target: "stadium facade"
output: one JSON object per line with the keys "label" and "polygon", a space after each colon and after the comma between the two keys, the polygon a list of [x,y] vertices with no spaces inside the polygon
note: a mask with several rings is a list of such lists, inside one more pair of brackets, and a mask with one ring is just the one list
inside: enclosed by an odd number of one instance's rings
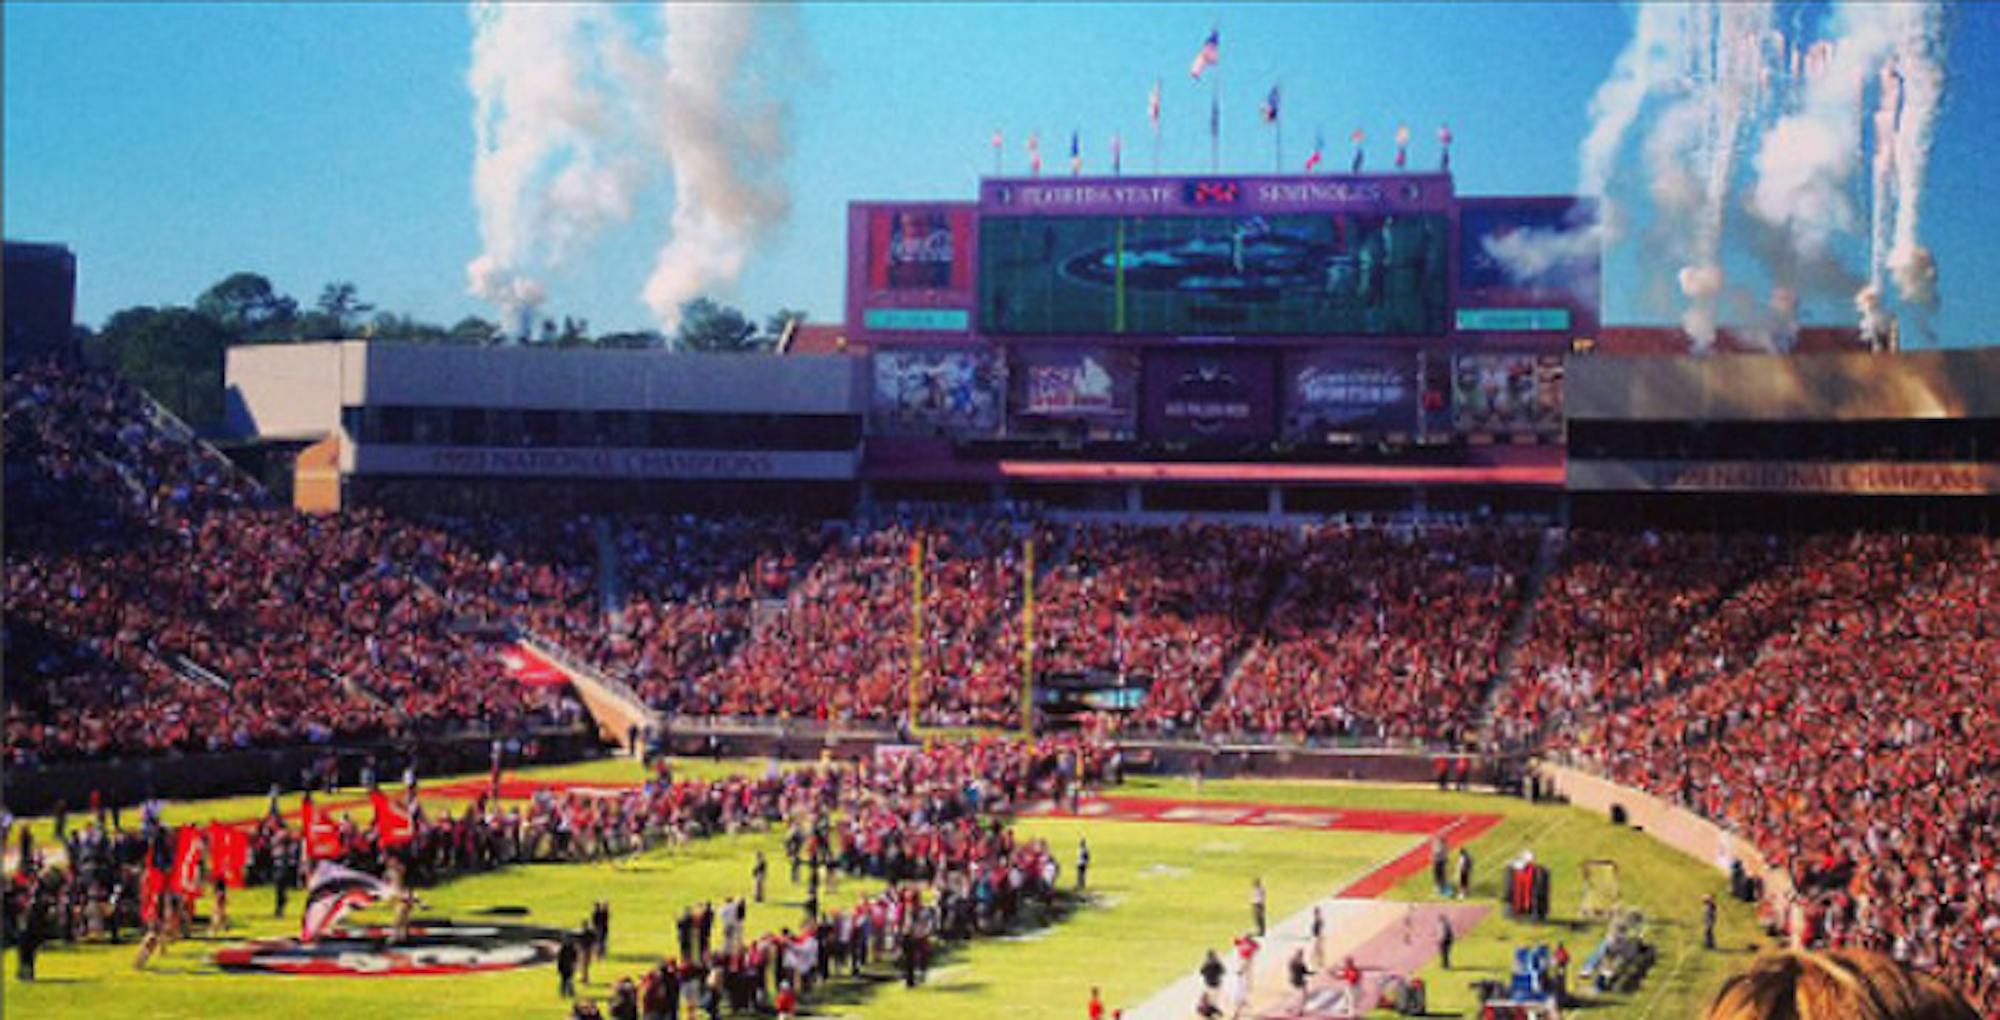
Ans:
{"label": "stadium facade", "polygon": [[410,347],[356,342],[239,349],[230,356],[231,432],[263,453],[269,478],[296,477],[300,505],[525,498],[549,506],[780,506],[837,513],[893,501],[1022,502],[1078,511],[1246,514],[1507,514],[1560,519],[1575,513],[1714,525],[1773,505],[1743,496],[1784,492],[1782,526],[1918,516],[1978,528],[1993,519],[2000,360],[1990,352],[1871,354],[1849,330],[1802,330],[1786,355],[1754,355],[1726,334],[1712,357],[1691,357],[1679,332],[1601,323],[1601,251],[1573,240],[1595,209],[1575,196],[1458,196],[1447,173],[1267,177],[985,178],[971,201],[857,201],[848,208],[845,319],[831,343],[815,329],[785,357]]}

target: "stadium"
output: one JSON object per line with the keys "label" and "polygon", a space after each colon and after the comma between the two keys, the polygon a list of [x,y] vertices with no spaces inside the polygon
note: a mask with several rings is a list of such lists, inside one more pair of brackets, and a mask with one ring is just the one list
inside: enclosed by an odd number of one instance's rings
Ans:
{"label": "stadium", "polygon": [[[473,343],[391,340],[370,329],[217,340],[171,375],[144,367],[140,343],[78,329],[78,287],[96,252],[6,242],[4,1000],[7,1016],[1084,1017],[1668,1017],[1809,1015],[1721,1010],[1756,981],[1862,987],[1874,1002],[1810,1015],[2000,1017],[2000,348],[1912,346],[1897,325],[1636,325],[1607,320],[1607,202],[1600,194],[1461,194],[1444,130],[1440,166],[1341,173],[1045,175],[988,173],[957,199],[847,199],[839,321],[786,320],[757,352],[593,348],[495,336]],[[1193,76],[1219,59],[1211,32]]]}

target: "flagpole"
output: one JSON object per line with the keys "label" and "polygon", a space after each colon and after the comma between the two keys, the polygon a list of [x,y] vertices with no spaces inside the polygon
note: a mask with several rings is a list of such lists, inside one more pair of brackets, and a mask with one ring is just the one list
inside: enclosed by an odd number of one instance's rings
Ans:
{"label": "flagpole", "polygon": [[1216,71],[1212,79],[1211,128],[1211,160],[1213,173],[1219,173],[1220,97],[1220,80],[1219,71]]}
{"label": "flagpole", "polygon": [[1282,106],[1274,111],[1273,121],[1274,131],[1274,173],[1282,173],[1283,169],[1282,152]]}

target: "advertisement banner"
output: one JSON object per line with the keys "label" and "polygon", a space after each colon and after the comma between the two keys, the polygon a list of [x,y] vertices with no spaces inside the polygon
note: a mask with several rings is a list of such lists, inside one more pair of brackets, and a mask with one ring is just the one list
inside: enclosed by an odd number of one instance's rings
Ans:
{"label": "advertisement banner", "polygon": [[1038,178],[989,178],[981,183],[981,210],[987,215],[1155,215],[1235,213],[1375,213],[1448,212],[1453,200],[1452,178],[1447,174],[1348,175],[1152,178],[1081,178],[1051,180]]}
{"label": "advertisement banner", "polygon": [[1137,351],[1098,347],[1023,347],[1014,349],[1010,366],[1011,406],[1016,417],[1025,417],[1133,423],[1136,419],[1138,360]]}
{"label": "advertisement banner", "polygon": [[[1566,198],[1468,199],[1461,202],[1458,258],[1457,305],[1475,314],[1458,318],[1457,327],[1463,331],[1522,331],[1594,329],[1598,317],[1602,248],[1594,227],[1596,209],[1590,202]],[[1536,309],[1528,322],[1510,322],[1503,309]]]}
{"label": "advertisement banner", "polygon": [[872,355],[873,365],[869,415],[871,428],[890,434],[971,435],[997,432],[1001,423],[1002,372],[998,357],[990,351],[959,349],[878,350]]}
{"label": "advertisement banner", "polygon": [[1436,336],[1446,331],[1450,220],[1445,214],[1383,214],[1361,212],[1319,215],[1095,216],[984,217],[980,229],[979,320],[983,332],[1000,335],[1267,336]]}
{"label": "advertisement banner", "polygon": [[889,334],[908,339],[920,339],[922,334],[962,335],[970,331],[975,274],[974,263],[975,208],[972,203],[856,203],[849,206],[847,323],[855,335]]}
{"label": "advertisement banner", "polygon": [[1532,433],[1557,433],[1562,429],[1562,356],[1516,353],[1462,354],[1453,359],[1453,398],[1454,426],[1461,432]]}
{"label": "advertisement banner", "polygon": [[1268,352],[1231,350],[1207,351],[1146,351],[1144,367],[1144,431],[1148,438],[1167,440],[1269,440],[1276,432],[1276,358]]}
{"label": "advertisement banner", "polygon": [[870,210],[868,265],[871,291],[968,291],[970,283],[970,209],[933,206],[876,207]]}
{"label": "advertisement banner", "polygon": [[1416,355],[1402,352],[1324,351],[1289,355],[1284,362],[1284,437],[1301,441],[1323,441],[1329,433],[1416,432],[1419,400]]}

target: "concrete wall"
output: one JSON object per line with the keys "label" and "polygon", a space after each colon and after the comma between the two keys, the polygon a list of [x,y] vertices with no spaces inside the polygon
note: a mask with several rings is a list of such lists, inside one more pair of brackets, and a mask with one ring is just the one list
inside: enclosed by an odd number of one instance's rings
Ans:
{"label": "concrete wall", "polygon": [[1686,809],[1655,796],[1573,767],[1542,761],[1536,768],[1574,806],[1609,817],[1613,807],[1623,807],[1628,824],[1671,848],[1726,873],[1729,860],[1741,861],[1747,873],[1763,881],[1766,904],[1788,903],[1792,889],[1788,874],[1769,865],[1760,851],[1747,840]]}
{"label": "concrete wall", "polygon": [[1570,357],[1565,368],[1565,410],[1570,419],[1649,421],[1833,421],[2000,417],[2000,347],[1891,354],[1740,355],[1721,357]]}
{"label": "concrete wall", "polygon": [[864,406],[860,360],[842,356],[781,356],[623,351],[548,350],[519,347],[465,347],[368,344],[365,379],[358,403],[413,406],[464,406],[525,409],[674,411],[691,413],[860,414]]}

